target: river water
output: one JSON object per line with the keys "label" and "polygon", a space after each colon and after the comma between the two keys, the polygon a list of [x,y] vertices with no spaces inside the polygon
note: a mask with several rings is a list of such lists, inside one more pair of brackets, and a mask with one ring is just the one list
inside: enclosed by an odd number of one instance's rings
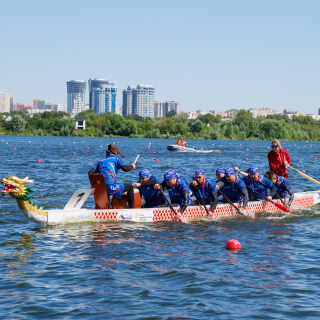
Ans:
{"label": "river water", "polygon": [[[0,253],[1,297],[0,306],[3,318],[12,319],[99,319],[308,319],[320,317],[318,290],[320,283],[320,266],[319,206],[293,215],[281,215],[261,214],[252,220],[242,217],[211,221],[207,219],[188,223],[168,222],[146,223],[118,222],[66,225],[46,228],[30,221],[20,212],[15,200],[9,197],[0,197]],[[192,153],[180,154],[169,152],[165,147],[174,140],[141,139],[52,137],[0,136],[0,178],[13,175],[34,180],[35,202],[46,209],[63,208],[76,189],[90,188],[87,173],[91,166],[103,158],[108,143],[114,143],[122,149],[128,164],[132,163],[139,152],[138,168],[147,167],[161,180],[166,169],[174,168],[189,181],[197,168],[204,168],[209,177],[215,178],[215,169],[219,166],[237,166],[244,170],[251,165],[258,165],[263,173],[268,169],[267,154],[271,142],[191,140],[187,143],[197,149],[220,149],[222,153]],[[283,146],[289,153],[292,159],[292,166],[319,180],[320,142],[284,142]],[[290,171],[289,180],[295,192],[320,189],[320,187]],[[237,254],[225,250],[226,242],[233,237],[241,242],[242,248]],[[124,182],[137,181],[138,170],[128,173],[120,172],[118,178]],[[91,195],[83,206],[94,207],[94,201]],[[146,149],[151,141],[150,151]]]}

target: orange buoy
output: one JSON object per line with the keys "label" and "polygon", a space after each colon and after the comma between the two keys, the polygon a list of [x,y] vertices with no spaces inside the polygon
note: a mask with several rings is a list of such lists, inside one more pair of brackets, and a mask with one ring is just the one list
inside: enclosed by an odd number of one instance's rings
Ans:
{"label": "orange buoy", "polygon": [[71,154],[75,155],[77,153],[74,152]]}
{"label": "orange buoy", "polygon": [[37,162],[43,162],[41,160],[37,160]]}
{"label": "orange buoy", "polygon": [[155,159],[155,161],[159,161],[159,159]]}
{"label": "orange buoy", "polygon": [[248,158],[245,158],[245,161],[248,161]]}
{"label": "orange buoy", "polygon": [[233,252],[237,252],[241,249],[241,245],[239,241],[235,239],[233,239],[229,240],[226,244],[226,249]]}

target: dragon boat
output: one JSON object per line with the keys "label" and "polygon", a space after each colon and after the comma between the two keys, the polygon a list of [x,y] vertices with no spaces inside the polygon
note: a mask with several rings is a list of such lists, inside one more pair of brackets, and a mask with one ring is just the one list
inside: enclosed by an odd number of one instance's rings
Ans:
{"label": "dragon boat", "polygon": [[170,151],[178,152],[183,153],[191,152],[196,153],[194,152],[201,153],[219,152],[221,151],[219,150],[202,150],[204,149],[199,150],[192,148],[187,147],[174,144],[170,145],[168,145],[167,148]]}
{"label": "dragon boat", "polygon": [[[125,193],[121,199],[113,198],[110,205],[109,198],[107,194],[104,176],[97,174],[91,176],[92,189],[76,190],[75,192],[63,209],[47,210],[34,204],[31,194],[34,191],[26,184],[34,182],[27,177],[23,179],[13,176],[1,179],[1,182],[4,186],[0,194],[4,196],[9,195],[16,200],[21,211],[27,218],[36,223],[44,225],[56,225],[70,223],[97,222],[124,221],[147,222],[164,221],[179,221],[172,212],[170,208],[141,208],[141,199],[139,191],[135,188],[135,208],[129,210]],[[294,193],[294,200],[291,206],[302,209],[320,203],[320,190],[316,191]],[[276,213],[283,212],[270,202],[254,201],[248,203],[246,210],[250,212],[264,212]],[[238,215],[237,211],[230,204],[218,204],[213,214],[213,217],[228,217]],[[189,206],[185,211],[183,215],[185,219],[192,219],[206,216],[206,212],[203,206]],[[95,208],[89,209],[81,208],[91,192],[93,192],[95,201]],[[280,200],[274,200],[275,203],[280,203]],[[174,209],[179,213],[179,208]]]}

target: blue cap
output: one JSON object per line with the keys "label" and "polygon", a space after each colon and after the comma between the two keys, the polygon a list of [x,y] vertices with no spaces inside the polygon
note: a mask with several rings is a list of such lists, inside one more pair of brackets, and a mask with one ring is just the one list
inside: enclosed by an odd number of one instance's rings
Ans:
{"label": "blue cap", "polygon": [[217,167],[216,173],[224,173],[225,175],[225,168],[221,167],[219,167],[218,169]]}
{"label": "blue cap", "polygon": [[142,168],[144,169],[141,169],[139,173],[139,177],[150,177],[151,175],[150,171],[148,169]]}
{"label": "blue cap", "polygon": [[206,175],[206,172],[202,169],[198,169],[195,171],[195,175]]}
{"label": "blue cap", "polygon": [[176,178],[176,171],[172,169],[167,170],[164,174],[164,181],[169,181],[173,179],[175,176]]}
{"label": "blue cap", "polygon": [[228,175],[235,175],[236,174],[236,170],[232,167],[227,168],[225,170],[225,174]]}
{"label": "blue cap", "polygon": [[249,168],[249,173],[258,173],[259,172],[259,168],[254,166],[253,166]]}

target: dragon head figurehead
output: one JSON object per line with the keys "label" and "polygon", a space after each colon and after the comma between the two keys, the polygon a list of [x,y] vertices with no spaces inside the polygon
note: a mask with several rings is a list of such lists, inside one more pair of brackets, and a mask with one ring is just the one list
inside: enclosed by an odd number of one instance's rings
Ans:
{"label": "dragon head figurehead", "polygon": [[29,194],[29,192],[34,192],[25,184],[29,183],[33,183],[33,180],[28,180],[28,177],[24,178],[26,179],[21,179],[15,176],[9,176],[9,177],[1,179],[1,183],[5,186],[4,187],[1,192],[1,195],[5,196],[9,194],[12,197],[17,199],[26,200],[30,200],[30,198],[32,198]]}

